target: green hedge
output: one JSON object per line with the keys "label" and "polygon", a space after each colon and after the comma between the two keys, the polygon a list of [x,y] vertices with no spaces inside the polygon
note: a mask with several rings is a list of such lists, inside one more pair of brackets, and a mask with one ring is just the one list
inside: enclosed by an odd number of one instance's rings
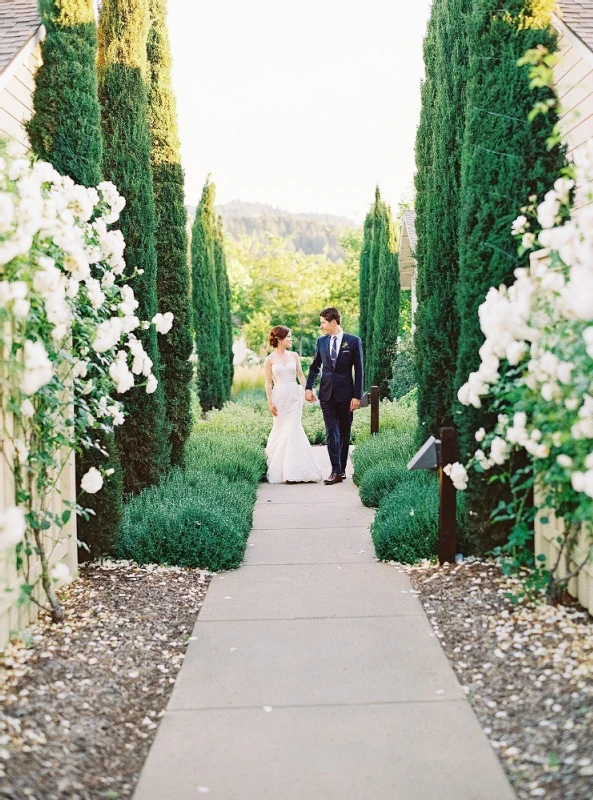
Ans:
{"label": "green hedge", "polygon": [[149,488],[136,497],[126,506],[122,531],[117,550],[117,557],[132,559],[142,564],[151,563],[174,565],[192,568],[206,568],[214,571],[237,568],[243,559],[247,538],[250,532],[257,485],[246,481],[231,481],[219,473],[203,470],[190,473],[175,469],[158,486]]}
{"label": "green hedge", "polygon": [[272,420],[264,415],[261,408],[229,403],[222,410],[209,413],[206,418],[196,420],[186,448],[184,469],[173,469],[157,486],[147,489],[129,501],[124,510],[124,520],[116,551],[117,556],[143,563],[155,563],[213,570],[236,568],[241,564],[251,526],[258,485],[265,473],[266,465],[264,448]]}
{"label": "green hedge", "polygon": [[413,563],[425,558],[432,558],[437,554],[438,544],[438,482],[436,474],[428,471],[419,471],[405,475],[395,489],[383,499],[377,512],[371,531],[377,557],[383,560],[392,560],[404,563]]}
{"label": "green hedge", "polygon": [[380,412],[381,430],[375,437],[367,433],[365,428],[358,431],[357,440],[363,439],[353,452],[354,480],[359,486],[361,500],[365,505],[379,507],[372,529],[372,534],[377,557],[383,560],[395,560],[404,563],[413,563],[421,559],[436,556],[438,542],[438,482],[434,472],[423,470],[409,472],[407,464],[416,450],[417,415],[416,410],[416,392],[412,391],[398,401],[382,403]]}

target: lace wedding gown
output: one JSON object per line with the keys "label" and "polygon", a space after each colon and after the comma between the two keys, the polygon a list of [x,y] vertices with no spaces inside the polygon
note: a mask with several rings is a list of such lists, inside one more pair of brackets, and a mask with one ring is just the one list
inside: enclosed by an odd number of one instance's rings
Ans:
{"label": "lace wedding gown", "polygon": [[266,446],[266,453],[268,466],[267,479],[269,483],[296,482],[315,482],[321,480],[322,475],[315,459],[314,453],[302,426],[302,410],[304,399],[304,390],[296,380],[296,362],[292,359],[286,364],[272,363],[272,376],[273,380],[272,401],[279,414],[273,419],[273,427]]}

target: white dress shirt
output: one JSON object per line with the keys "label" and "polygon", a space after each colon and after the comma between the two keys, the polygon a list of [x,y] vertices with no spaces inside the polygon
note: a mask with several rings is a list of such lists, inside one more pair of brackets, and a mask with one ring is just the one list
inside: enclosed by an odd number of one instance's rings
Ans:
{"label": "white dress shirt", "polygon": [[333,343],[334,337],[336,340],[336,360],[339,355],[344,332],[342,329],[340,332],[334,336],[330,336],[330,359],[333,347]]}

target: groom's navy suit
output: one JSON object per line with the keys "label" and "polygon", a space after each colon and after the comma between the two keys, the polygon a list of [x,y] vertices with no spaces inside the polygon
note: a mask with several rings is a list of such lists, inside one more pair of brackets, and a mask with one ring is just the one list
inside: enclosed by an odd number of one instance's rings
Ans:
{"label": "groom's navy suit", "polygon": [[328,335],[320,337],[317,341],[316,351],[309,371],[306,388],[312,390],[322,368],[319,397],[326,428],[327,445],[333,473],[345,473],[349,450],[350,434],[353,416],[350,410],[350,401],[354,398],[361,399],[363,394],[363,362],[362,343],[359,337],[343,333],[341,345],[334,367],[330,352],[332,336]]}

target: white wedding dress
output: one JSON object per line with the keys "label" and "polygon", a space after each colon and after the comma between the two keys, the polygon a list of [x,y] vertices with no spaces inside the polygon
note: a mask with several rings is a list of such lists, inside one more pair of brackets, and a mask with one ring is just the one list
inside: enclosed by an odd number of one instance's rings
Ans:
{"label": "white wedding dress", "polygon": [[273,427],[266,446],[267,468],[267,479],[269,483],[296,482],[316,482],[321,480],[322,474],[316,461],[314,453],[302,426],[302,411],[304,400],[304,390],[296,380],[296,361],[291,358],[287,364],[273,363],[272,368],[273,387],[272,392],[272,401],[278,413],[273,420]]}

